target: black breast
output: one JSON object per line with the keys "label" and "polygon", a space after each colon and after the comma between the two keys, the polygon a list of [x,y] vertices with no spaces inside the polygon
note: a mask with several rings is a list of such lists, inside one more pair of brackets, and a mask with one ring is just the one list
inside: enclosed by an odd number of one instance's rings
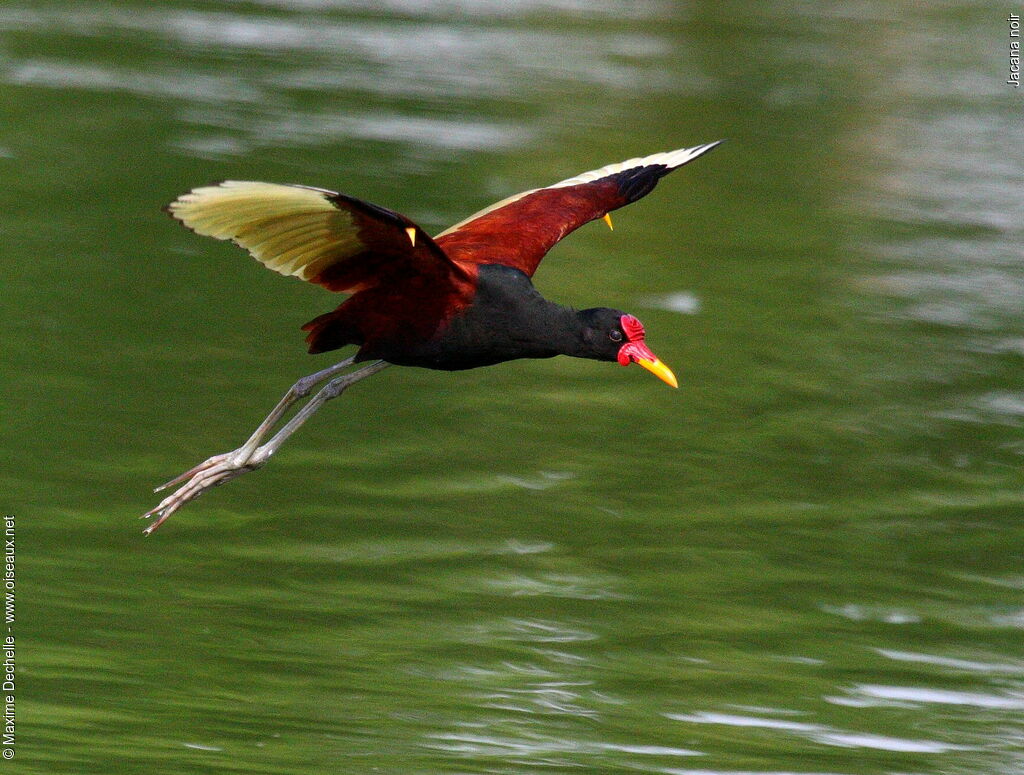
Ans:
{"label": "black breast", "polygon": [[462,370],[520,358],[545,358],[557,355],[565,350],[559,346],[575,318],[571,310],[547,301],[536,291],[527,275],[520,270],[502,265],[480,265],[477,290],[472,304],[461,314],[451,320],[438,336],[410,351],[384,358],[392,363],[445,370]]}

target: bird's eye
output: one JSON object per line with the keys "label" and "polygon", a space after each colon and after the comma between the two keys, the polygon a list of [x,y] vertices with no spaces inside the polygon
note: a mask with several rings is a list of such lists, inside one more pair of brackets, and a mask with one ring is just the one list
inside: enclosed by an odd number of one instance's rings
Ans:
{"label": "bird's eye", "polygon": [[621,331],[617,330],[612,330],[609,334],[610,339],[615,342],[619,342],[623,340],[623,335]]}

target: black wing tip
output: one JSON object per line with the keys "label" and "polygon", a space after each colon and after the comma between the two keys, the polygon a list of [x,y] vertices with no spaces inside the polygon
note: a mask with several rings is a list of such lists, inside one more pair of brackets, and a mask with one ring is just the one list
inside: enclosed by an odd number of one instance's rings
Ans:
{"label": "black wing tip", "polygon": [[725,140],[724,138],[713,142],[694,147],[690,156],[684,162],[671,166],[661,163],[650,164],[638,167],[634,167],[611,176],[618,184],[620,195],[626,199],[629,204],[641,198],[650,192],[661,178],[720,146]]}

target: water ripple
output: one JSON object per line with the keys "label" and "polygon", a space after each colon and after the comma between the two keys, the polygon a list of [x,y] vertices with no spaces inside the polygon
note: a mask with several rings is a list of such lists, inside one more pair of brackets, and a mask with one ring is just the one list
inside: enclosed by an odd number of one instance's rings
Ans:
{"label": "water ripple", "polygon": [[533,578],[520,574],[510,575],[497,579],[492,579],[485,582],[487,586],[514,597],[546,596],[582,600],[627,600],[628,596],[608,588],[610,584],[601,584],[599,579],[583,576],[574,576],[548,573]]}
{"label": "water ripple", "polygon": [[736,727],[762,728],[794,733],[822,744],[840,747],[854,747],[906,753],[939,753],[958,750],[973,750],[967,747],[933,740],[907,739],[867,733],[836,730],[823,725],[769,718],[709,712],[699,712],[694,714],[665,714],[669,719],[698,724],[718,724]]}
{"label": "water ripple", "polygon": [[[283,16],[136,8],[131,14],[95,8],[48,13],[15,8],[0,12],[0,28],[89,38],[114,39],[150,37],[174,48],[203,54],[238,49],[265,57],[281,53],[303,54],[303,62],[297,78],[268,70],[267,77],[285,84],[315,88],[329,85],[367,88],[374,91],[393,88],[396,76],[412,84],[431,83],[430,94],[488,93],[505,97],[510,89],[521,87],[524,75],[536,79],[646,91],[679,86],[645,63],[672,54],[671,43],[655,34],[604,32],[596,42],[593,33],[521,28],[512,33],[506,28],[421,22],[390,23],[299,14]],[[330,65],[317,76],[309,65],[309,56],[322,57]],[[691,86],[701,88],[702,81],[695,75]],[[286,73],[290,69],[285,63],[275,62]],[[350,64],[340,68],[339,60]]]}
{"label": "water ripple", "polygon": [[837,615],[855,621],[879,621],[891,624],[911,624],[920,622],[921,618],[918,614],[906,610],[867,606],[852,603],[840,606],[826,605],[820,606],[823,612]]}
{"label": "water ripple", "polygon": [[1014,710],[1024,710],[1024,692],[1014,692],[990,693],[938,689],[927,687],[912,687],[877,685],[867,685],[854,686],[851,693],[870,699],[890,700],[922,704],[956,705],[980,708]]}
{"label": "water ripple", "polygon": [[650,756],[667,756],[682,757],[703,756],[702,751],[666,746],[652,746],[557,739],[538,735],[534,736],[513,737],[456,732],[431,735],[431,740],[438,741],[428,744],[431,748],[476,756],[506,755],[512,753],[524,756],[536,756],[548,754],[569,752],[587,754],[598,754],[609,751]]}
{"label": "water ripple", "polygon": [[483,17],[492,19],[525,16],[533,14],[563,14],[575,16],[611,16],[617,19],[645,19],[665,13],[668,4],[663,0],[635,0],[626,5],[616,0],[505,0],[498,2],[491,0],[439,0],[427,3],[420,0],[227,0],[231,2],[302,11],[328,11],[332,10],[385,12],[418,17]]}
{"label": "water ripple", "polygon": [[216,104],[230,102],[255,104],[269,99],[265,91],[233,77],[214,75],[179,69],[161,73],[95,64],[82,64],[70,60],[32,59],[13,64],[0,71],[0,75],[6,83],[61,89],[77,89],[107,92],[126,92],[142,96],[185,99]]}
{"label": "water ripple", "polygon": [[1024,664],[985,662],[918,653],[877,648],[876,652],[892,660],[932,665],[950,668],[954,670],[1000,674],[1019,674],[1024,673]]}
{"label": "water ripple", "polygon": [[644,297],[639,301],[643,306],[689,315],[695,315],[700,312],[701,304],[699,297],[691,291],[679,291],[665,294]]}

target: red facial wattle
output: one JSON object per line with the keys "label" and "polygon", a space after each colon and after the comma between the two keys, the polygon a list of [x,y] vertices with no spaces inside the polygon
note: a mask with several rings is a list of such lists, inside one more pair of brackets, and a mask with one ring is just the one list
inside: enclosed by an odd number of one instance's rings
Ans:
{"label": "red facial wattle", "polygon": [[620,319],[620,324],[627,340],[618,351],[617,359],[623,367],[633,362],[637,363],[674,388],[678,386],[678,381],[672,372],[646,345],[644,341],[645,332],[643,326],[638,319],[630,315],[623,315]]}

